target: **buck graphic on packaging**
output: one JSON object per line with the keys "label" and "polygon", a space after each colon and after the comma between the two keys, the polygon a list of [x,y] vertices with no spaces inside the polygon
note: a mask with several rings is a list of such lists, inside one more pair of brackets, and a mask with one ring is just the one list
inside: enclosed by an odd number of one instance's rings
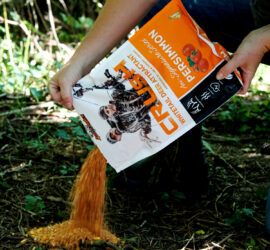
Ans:
{"label": "buck graphic on packaging", "polygon": [[219,44],[211,42],[201,28],[190,17],[179,0],[173,0],[168,5],[109,57],[103,61],[87,75],[73,85],[74,106],[79,114],[84,125],[93,142],[97,145],[108,161],[118,172],[140,160],[159,151],[178,138],[208,116],[238,91],[242,86],[239,74],[235,72],[223,80],[216,80],[216,73],[225,63],[224,59],[228,55],[225,49]]}

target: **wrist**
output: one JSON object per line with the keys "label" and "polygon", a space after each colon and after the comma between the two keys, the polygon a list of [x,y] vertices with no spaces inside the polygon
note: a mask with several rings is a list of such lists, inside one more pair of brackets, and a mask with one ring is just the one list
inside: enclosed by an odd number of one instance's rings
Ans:
{"label": "wrist", "polygon": [[81,53],[80,54],[77,50],[69,60],[67,63],[67,65],[70,65],[75,66],[82,76],[88,74],[95,65],[94,61],[91,56],[91,55],[84,53],[85,54]]}
{"label": "wrist", "polygon": [[252,32],[254,37],[257,38],[257,47],[261,48],[263,54],[264,54],[270,50],[270,24],[268,25],[267,25],[255,30]]}
{"label": "wrist", "polygon": [[265,53],[269,51],[270,49],[270,24],[268,25],[267,25],[262,28],[264,32],[264,37],[265,51],[266,49]]}

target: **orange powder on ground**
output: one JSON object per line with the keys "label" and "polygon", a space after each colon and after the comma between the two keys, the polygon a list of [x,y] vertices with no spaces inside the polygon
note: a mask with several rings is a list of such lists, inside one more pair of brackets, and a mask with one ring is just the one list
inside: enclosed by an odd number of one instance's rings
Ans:
{"label": "orange powder on ground", "polygon": [[107,161],[96,146],[89,154],[82,167],[82,168],[71,193],[71,198],[73,201],[71,214],[69,220],[62,223],[40,228],[34,228],[29,233],[35,241],[42,243],[48,244],[55,247],[64,247],[71,248],[78,247],[80,242],[96,240],[104,240],[116,243],[120,240],[116,236],[107,231],[104,226],[104,200],[105,192],[106,170]]}

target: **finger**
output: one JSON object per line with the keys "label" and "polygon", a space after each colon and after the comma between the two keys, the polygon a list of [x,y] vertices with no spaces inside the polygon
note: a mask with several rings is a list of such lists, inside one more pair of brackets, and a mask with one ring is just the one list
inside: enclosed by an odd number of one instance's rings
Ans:
{"label": "finger", "polygon": [[54,101],[59,102],[61,102],[61,95],[59,86],[53,81],[49,81],[48,85],[48,89]]}
{"label": "finger", "polygon": [[61,96],[61,102],[64,107],[70,110],[74,109],[73,108],[72,101],[72,97],[71,84],[69,83],[61,83],[62,87],[60,88]]}
{"label": "finger", "polygon": [[224,65],[218,72],[216,76],[217,81],[218,80],[222,80],[223,79],[234,71],[240,66],[241,59],[240,61],[240,59],[237,55],[235,56]]}
{"label": "finger", "polygon": [[232,55],[227,55],[225,59],[227,61],[229,61],[232,57]]}
{"label": "finger", "polygon": [[243,85],[243,87],[236,93],[239,95],[245,95],[248,91],[249,86],[247,85]]}
{"label": "finger", "polygon": [[243,86],[239,92],[239,94],[246,94],[249,88],[253,77],[255,73],[255,72],[244,71],[243,73],[242,71],[242,74]]}

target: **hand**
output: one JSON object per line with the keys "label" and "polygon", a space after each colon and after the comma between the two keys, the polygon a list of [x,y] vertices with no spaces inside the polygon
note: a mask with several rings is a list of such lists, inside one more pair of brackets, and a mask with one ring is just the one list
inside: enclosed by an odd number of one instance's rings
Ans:
{"label": "hand", "polygon": [[72,97],[72,85],[76,83],[83,75],[82,69],[78,64],[69,62],[60,69],[53,77],[48,83],[48,89],[52,97],[55,101],[60,103],[66,108],[70,110],[74,109],[73,108]]}
{"label": "hand", "polygon": [[269,51],[270,45],[269,47],[270,41],[270,24],[259,29],[255,30],[248,34],[248,35],[242,42],[239,46],[236,51],[226,65],[221,68],[217,74],[217,79],[220,80],[224,78],[238,68],[242,77],[243,83],[243,87],[237,94],[245,94],[247,91],[251,83],[251,81],[265,53]]}
{"label": "hand", "polygon": [[65,107],[72,110],[72,85],[78,81],[83,76],[89,72],[100,60],[106,56],[117,43],[121,41],[124,36],[134,27],[157,1],[158,0],[139,0],[135,1],[131,0],[107,0],[101,12],[94,25],[83,40],[68,64],[67,64],[49,81],[48,88],[54,100],[61,103]]}

